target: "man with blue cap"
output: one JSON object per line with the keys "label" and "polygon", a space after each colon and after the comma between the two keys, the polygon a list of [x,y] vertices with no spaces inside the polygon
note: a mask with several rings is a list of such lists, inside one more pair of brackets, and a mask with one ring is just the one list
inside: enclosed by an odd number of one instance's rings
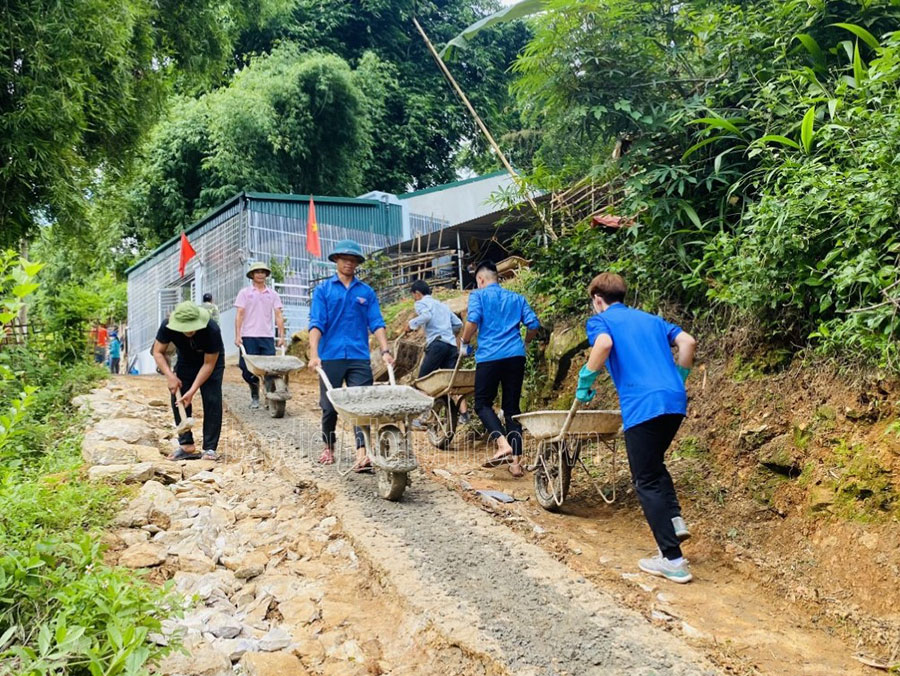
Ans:
{"label": "man with blue cap", "polygon": [[[369,349],[369,332],[373,333],[378,341],[384,361],[391,365],[394,361],[388,346],[384,322],[375,292],[372,288],[355,277],[356,269],[365,259],[361,246],[353,240],[346,239],[339,242],[328,258],[336,264],[337,273],[318,285],[313,292],[310,311],[309,330],[309,368],[313,370],[321,367],[334,387],[341,387],[345,382],[348,387],[373,385]],[[320,385],[320,405],[322,409],[322,429],[324,448],[319,459],[321,464],[333,464],[336,433],[337,413],[327,396],[325,385],[323,381]],[[366,456],[364,437],[358,427],[355,434],[357,453],[354,469],[358,471],[371,470]]]}

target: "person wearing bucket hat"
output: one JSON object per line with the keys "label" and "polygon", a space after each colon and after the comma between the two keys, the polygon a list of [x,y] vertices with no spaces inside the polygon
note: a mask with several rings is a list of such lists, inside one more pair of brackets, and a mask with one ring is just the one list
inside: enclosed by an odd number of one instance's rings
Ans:
{"label": "person wearing bucket hat", "polygon": [[[178,436],[179,447],[168,459],[173,460],[218,459],[217,450],[222,424],[222,386],[224,371],[224,346],[219,325],[210,318],[209,312],[190,301],[179,303],[159,327],[152,350],[153,356],[159,370],[166,378],[176,425],[181,422],[175,392],[181,390],[181,399],[188,417],[192,415],[192,398],[199,390],[203,404],[203,439],[202,454],[197,452],[193,436],[190,430]],[[177,361],[174,372],[170,367],[165,353],[170,344],[174,344],[177,354]]]}
{"label": "person wearing bucket hat", "polygon": [[[277,346],[284,346],[285,327],[282,302],[278,293],[267,286],[267,278],[272,274],[269,268],[264,262],[254,262],[250,266],[246,275],[253,283],[240,291],[234,303],[237,310],[235,320],[235,344],[249,355],[275,355],[276,339],[272,321],[278,328]],[[243,379],[249,385],[251,397],[250,409],[259,409],[259,377],[249,371],[241,354],[239,361]],[[266,378],[266,389],[270,388],[271,378]]]}
{"label": "person wearing bucket hat", "polygon": [[[315,370],[321,367],[334,387],[341,387],[345,382],[348,387],[372,385],[373,381],[369,350],[369,332],[373,333],[379,343],[384,361],[393,365],[393,358],[388,347],[384,322],[375,291],[355,277],[356,269],[365,259],[361,246],[353,240],[341,240],[328,257],[336,263],[337,273],[316,287],[312,296],[309,325],[309,368]],[[327,396],[325,384],[320,381],[320,405],[322,409],[322,432],[324,447],[318,462],[324,464],[334,463],[335,432],[338,415]],[[355,471],[369,470],[362,431],[356,427],[355,434],[357,453]]]}

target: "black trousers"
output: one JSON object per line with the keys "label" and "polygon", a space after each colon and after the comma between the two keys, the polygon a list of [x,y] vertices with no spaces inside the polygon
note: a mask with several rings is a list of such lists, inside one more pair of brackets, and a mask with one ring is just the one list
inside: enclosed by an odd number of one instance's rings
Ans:
{"label": "black trousers", "polygon": [[452,369],[455,367],[458,354],[456,346],[447,343],[439,339],[435,339],[427,346],[419,372],[418,377],[421,378],[439,369]]}
{"label": "black trousers", "polygon": [[[520,413],[520,401],[525,369],[525,357],[521,356],[483,362],[476,364],[474,400],[476,412],[487,430],[492,440],[504,435],[513,449],[513,454],[517,456],[522,455],[522,426],[512,418]],[[501,404],[505,420],[505,430],[493,408],[493,404],[498,391],[498,387],[502,387]]]}
{"label": "black trousers", "polygon": [[628,459],[634,487],[644,513],[661,553],[668,559],[679,558],[682,554],[671,519],[682,514],[672,479],[664,463],[664,456],[684,418],[679,414],[668,414],[653,418],[628,429],[624,434]]}
{"label": "black trousers", "polygon": [[[322,360],[322,367],[333,387],[340,388],[345,382],[348,387],[373,385],[373,376],[369,359],[343,359],[341,360]],[[320,382],[320,405],[322,409],[322,431],[324,444],[330,449],[334,449],[336,441],[335,431],[338,415],[327,396],[327,389],[324,382]],[[365,446],[365,441],[361,428],[355,427],[356,448],[361,448]]]}
{"label": "black trousers", "polygon": [[120,357],[110,357],[110,374],[118,374],[120,369]]}
{"label": "black trousers", "polygon": [[[223,404],[222,387],[224,372],[224,365],[214,369],[207,381],[199,388],[203,404],[203,441],[202,450],[217,450],[220,437],[223,417]],[[175,373],[182,383],[184,389],[190,388],[200,370],[176,369]],[[178,436],[178,443],[183,446],[195,444],[192,430]],[[173,393],[170,399],[176,425],[182,421],[175,401],[175,396]],[[188,417],[192,417],[192,406],[188,406],[184,408]]]}
{"label": "black trousers", "polygon": [[[276,354],[275,349],[275,339],[272,337],[243,337],[242,342],[245,350],[248,355],[264,355],[271,356]],[[239,365],[242,371],[242,378],[252,387],[258,387],[259,383],[259,377],[250,372],[247,368],[242,353],[239,359]]]}

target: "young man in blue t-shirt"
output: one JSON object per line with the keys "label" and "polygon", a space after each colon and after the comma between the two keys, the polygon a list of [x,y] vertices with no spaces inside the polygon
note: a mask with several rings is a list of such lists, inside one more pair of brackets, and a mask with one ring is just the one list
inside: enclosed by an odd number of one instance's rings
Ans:
{"label": "young man in blue t-shirt", "polygon": [[[462,343],[467,345],[477,331],[478,343],[475,355],[476,365],[474,396],[475,410],[489,434],[490,439],[497,442],[497,451],[483,466],[492,467],[509,462],[509,472],[518,479],[525,474],[520,462],[522,454],[522,426],[514,417],[520,413],[520,399],[524,379],[526,359],[525,354],[526,344],[534,338],[540,326],[539,320],[523,296],[499,286],[496,266],[491,261],[483,261],[476,270],[477,290],[469,295],[466,320],[461,338]],[[502,388],[501,403],[505,421],[505,430],[492,406],[499,388]],[[527,331],[523,342],[520,327],[524,325]]]}
{"label": "young man in blue t-shirt", "polygon": [[[576,398],[583,403],[590,402],[594,395],[592,385],[605,362],[619,396],[628,458],[635,490],[660,551],[659,557],[639,560],[640,570],[681,583],[689,582],[692,577],[679,543],[690,536],[683,519],[672,479],[664,463],[664,456],[686,413],[687,397],[684,383],[692,367],[696,342],[692,336],[661,318],[623,305],[627,286],[621,276],[604,272],[592,279],[588,291],[596,314],[587,321],[586,332],[592,348],[587,364],[580,370]],[[678,351],[674,361],[671,348],[674,344]]]}

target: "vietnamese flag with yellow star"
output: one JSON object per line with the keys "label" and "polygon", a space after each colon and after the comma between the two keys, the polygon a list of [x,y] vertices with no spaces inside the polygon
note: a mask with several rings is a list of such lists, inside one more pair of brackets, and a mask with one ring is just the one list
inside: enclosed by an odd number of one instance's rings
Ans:
{"label": "vietnamese flag with yellow star", "polygon": [[317,223],[316,219],[314,202],[312,196],[310,196],[307,224],[306,239],[306,248],[309,253],[316,257],[321,257],[321,249]]}

